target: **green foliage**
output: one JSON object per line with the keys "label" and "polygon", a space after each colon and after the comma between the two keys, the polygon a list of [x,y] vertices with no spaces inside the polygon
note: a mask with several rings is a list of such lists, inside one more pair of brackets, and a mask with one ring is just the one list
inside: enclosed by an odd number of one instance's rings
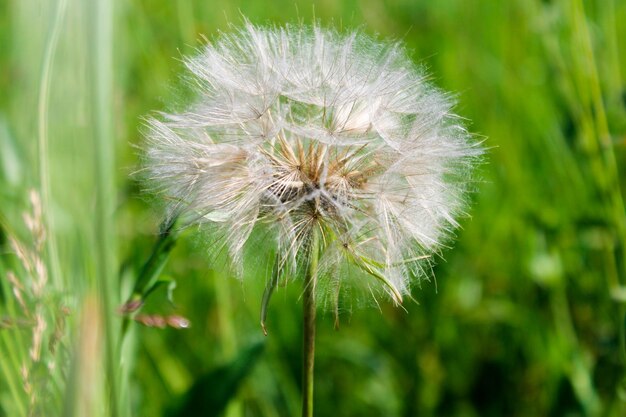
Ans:
{"label": "green foliage", "polygon": [[[207,399],[226,407],[226,416],[279,416],[299,414],[301,353],[301,288],[277,284],[266,312],[268,335],[263,356],[251,347],[262,333],[258,318],[273,263],[253,252],[246,261],[253,267],[242,283],[232,279],[224,257],[207,257],[217,243],[195,230],[177,230],[176,243],[158,236],[162,214],[149,206],[137,172],[143,116],[156,109],[179,108],[192,98],[178,75],[185,73],[179,58],[245,17],[256,23],[312,22],[362,30],[407,42],[416,61],[428,67],[437,85],[458,93],[458,113],[471,120],[470,130],[484,137],[488,153],[470,210],[452,250],[446,250],[434,271],[435,279],[416,288],[403,310],[391,306],[342,305],[339,331],[333,330],[334,312],[319,316],[315,398],[317,415],[402,416],[621,416],[626,406],[625,351],[626,219],[623,200],[626,133],[626,2],[616,0],[328,1],[234,1],[16,0],[0,3],[0,359],[0,415],[25,416],[40,410],[42,415],[162,415],[168,410],[185,410],[208,387],[222,387]],[[117,309],[136,295],[146,303],[139,313],[155,317],[186,316],[193,325],[186,329],[144,327],[128,316],[128,330],[122,338],[123,319]],[[30,291],[38,276],[16,254],[14,240],[43,260],[49,279],[42,297]],[[46,242],[40,249],[22,214],[31,212],[29,189],[39,191]],[[44,321],[41,355],[36,361],[29,354],[36,328],[31,320],[39,307]],[[165,275],[177,282],[174,306],[157,290],[145,301],[146,295]],[[15,296],[16,281],[24,288],[25,310]],[[69,311],[62,329],[56,325],[61,311]],[[205,372],[229,362],[220,375]]]}
{"label": "green foliage", "polygon": [[176,404],[164,415],[168,417],[182,417],[191,415],[218,416],[222,414],[229,400],[233,398],[242,381],[250,372],[263,350],[263,343],[258,342],[240,352],[235,360],[228,364],[217,368],[199,377]]}

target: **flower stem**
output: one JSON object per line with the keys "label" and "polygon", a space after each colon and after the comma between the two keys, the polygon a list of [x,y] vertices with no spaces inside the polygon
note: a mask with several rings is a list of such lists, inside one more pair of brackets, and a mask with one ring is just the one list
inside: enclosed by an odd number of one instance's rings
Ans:
{"label": "flower stem", "polygon": [[313,229],[312,235],[309,270],[305,277],[304,283],[303,306],[303,348],[302,411],[302,417],[313,417],[314,374],[315,342],[316,305],[315,296],[315,291],[317,280],[317,273],[319,250],[319,238],[317,229]]}

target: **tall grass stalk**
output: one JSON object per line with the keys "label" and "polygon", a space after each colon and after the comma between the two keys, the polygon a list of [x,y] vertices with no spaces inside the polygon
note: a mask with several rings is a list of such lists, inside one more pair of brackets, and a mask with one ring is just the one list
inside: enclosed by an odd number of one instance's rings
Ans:
{"label": "tall grass stalk", "polygon": [[[612,255],[608,272],[609,294],[614,294],[621,288],[626,291],[626,213],[624,201],[620,185],[620,178],[614,146],[609,128],[596,59],[593,48],[590,30],[585,11],[585,6],[582,0],[577,0],[574,4],[574,10],[572,14],[572,26],[574,31],[578,36],[574,46],[579,47],[584,57],[587,67],[578,69],[584,78],[580,85],[588,87],[591,100],[590,114],[588,116],[594,123],[594,134],[591,140],[596,140],[598,144],[590,145],[598,151],[599,159],[598,164],[603,167],[597,173],[596,184],[599,189],[606,188],[609,195],[607,204],[617,235],[616,243],[618,247],[617,251],[613,249],[613,243],[606,249]],[[626,306],[622,302],[617,305],[620,346],[622,365],[626,367]],[[615,27],[609,27],[609,34],[616,35]],[[617,41],[608,39],[609,46]],[[621,257],[621,263],[616,257],[616,253]],[[611,23],[616,24],[613,19]]]}
{"label": "tall grass stalk", "polygon": [[96,207],[94,219],[95,235],[95,254],[97,283],[102,304],[104,322],[106,370],[110,404],[110,415],[121,416],[119,382],[119,336],[116,330],[119,324],[115,311],[119,303],[116,261],[116,250],[115,227],[113,216],[116,202],[112,102],[113,78],[113,39],[112,35],[113,13],[113,4],[111,0],[96,0],[90,3],[89,10],[90,44],[88,48],[91,74],[91,102],[93,119],[95,160],[94,169],[96,192]]}
{"label": "tall grass stalk", "polygon": [[56,237],[52,223],[51,202],[51,187],[50,178],[51,174],[49,160],[49,135],[48,120],[51,82],[54,59],[57,49],[61,30],[64,24],[67,6],[67,0],[57,0],[55,10],[51,24],[51,29],[45,46],[43,63],[41,72],[38,102],[38,146],[39,178],[41,191],[43,219],[48,237],[46,241],[48,252],[48,259],[52,280],[57,286],[61,285],[61,276],[57,246]]}

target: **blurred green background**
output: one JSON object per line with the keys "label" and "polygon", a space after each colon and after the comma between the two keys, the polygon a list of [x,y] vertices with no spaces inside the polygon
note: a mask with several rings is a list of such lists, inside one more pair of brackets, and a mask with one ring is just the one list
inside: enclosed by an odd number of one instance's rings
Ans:
{"label": "blurred green background", "polygon": [[[150,257],[162,215],[131,174],[138,170],[142,117],[153,111],[178,108],[193,99],[184,86],[181,58],[246,17],[255,24],[318,21],[323,25],[363,31],[407,43],[413,60],[428,67],[435,84],[458,95],[457,111],[488,148],[468,218],[463,219],[454,248],[445,251],[434,272],[437,279],[415,288],[405,311],[390,304],[345,312],[339,332],[334,330],[332,313],[318,319],[315,407],[320,416],[626,416],[624,339],[626,290],[626,218],[623,201],[626,155],[626,2],[619,0],[459,0],[237,1],[219,2],[183,0],[4,0],[0,2],[0,221],[0,416],[37,415],[189,415],[208,406],[207,415],[248,416],[292,416],[300,413],[300,287],[279,288],[271,303],[268,318],[269,337],[263,338],[258,317],[268,268],[260,262],[241,283],[230,276],[223,264],[207,259],[210,237],[193,229],[183,230],[160,277],[176,284],[171,305],[163,284],[148,299],[143,312],[158,315],[181,314],[192,321],[190,329],[152,328],[133,323],[122,344],[118,307],[127,299],[141,266]],[[35,188],[41,197],[46,235],[45,247],[33,250],[47,268],[45,294],[32,290],[24,309],[17,300],[9,270],[19,278],[26,294],[37,276],[15,252],[15,239],[36,247],[21,215],[29,210],[28,190]],[[29,349],[38,330],[33,317],[47,317],[42,357],[34,360]],[[203,394],[205,405],[194,403],[194,392]],[[60,305],[68,308],[67,318],[57,312]],[[63,348],[51,349],[52,339]]]}

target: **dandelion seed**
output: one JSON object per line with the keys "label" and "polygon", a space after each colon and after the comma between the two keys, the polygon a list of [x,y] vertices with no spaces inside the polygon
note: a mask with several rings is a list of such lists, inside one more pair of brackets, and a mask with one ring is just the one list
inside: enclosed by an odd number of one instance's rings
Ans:
{"label": "dandelion seed", "polygon": [[432,257],[457,225],[473,162],[482,153],[452,111],[452,99],[429,84],[423,71],[412,64],[400,44],[380,42],[361,33],[342,34],[317,27],[260,28],[250,24],[234,34],[225,34],[184,63],[192,74],[198,100],[186,111],[148,119],[146,169],[152,185],[168,203],[169,213],[187,214],[192,222],[210,224],[220,231],[234,264],[241,273],[243,252],[254,228],[261,226],[270,237],[264,241],[274,246],[281,276],[298,277],[314,232],[321,235],[317,287],[318,297],[336,311],[340,292],[359,287],[376,298],[383,293],[399,304],[410,291],[412,281],[428,276]]}

